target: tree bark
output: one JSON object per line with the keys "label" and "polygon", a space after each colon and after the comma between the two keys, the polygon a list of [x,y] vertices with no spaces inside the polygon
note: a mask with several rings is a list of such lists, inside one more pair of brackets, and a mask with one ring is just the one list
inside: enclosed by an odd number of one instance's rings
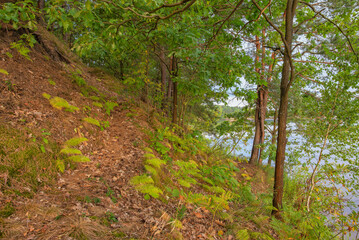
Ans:
{"label": "tree bark", "polygon": [[[259,154],[259,150],[258,146],[260,143],[260,106],[261,102],[260,91],[260,87],[258,84],[257,89],[257,95],[258,95],[256,103],[255,117],[254,122],[255,120],[255,133],[253,141],[251,156],[249,160],[250,165],[251,164],[257,164]],[[256,48],[255,68],[255,71],[259,74],[260,74],[260,70],[258,66],[259,60],[260,43],[259,38],[260,37],[256,36],[256,42],[255,40]]]}
{"label": "tree bark", "polygon": [[[178,115],[177,111],[178,105],[178,83],[179,82],[175,81],[173,83],[173,96],[172,113],[172,123],[174,124],[178,124],[178,119],[177,115]],[[177,60],[174,55],[173,57],[172,55],[172,73],[171,73],[173,77],[177,77]]]}
{"label": "tree bark", "polygon": [[[273,121],[273,128],[271,132],[271,145],[275,145],[276,141],[276,125],[278,113],[277,109],[275,109],[275,111]],[[268,166],[271,166],[272,160],[275,160],[275,155],[270,155],[268,159]]]}
{"label": "tree bark", "polygon": [[162,100],[162,108],[164,111],[166,104],[166,88],[168,80],[168,70],[165,61],[165,52],[164,47],[161,46],[160,49],[159,58],[160,56],[160,61],[161,79],[161,84]]}
{"label": "tree bark", "polygon": [[294,71],[293,66],[291,66],[292,49],[293,33],[293,21],[297,5],[297,0],[287,0],[287,5],[285,13],[286,22],[285,27],[285,39],[286,51],[284,51],[284,60],[282,72],[282,76],[280,88],[281,93],[280,96],[280,104],[278,120],[278,136],[277,140],[276,161],[274,182],[273,203],[273,207],[276,209],[273,209],[272,214],[277,218],[281,219],[280,210],[282,207],[283,190],[284,184],[283,180],[284,170],[285,152],[287,139],[286,136],[287,114],[288,106],[288,95],[290,86],[289,82],[294,80]]}

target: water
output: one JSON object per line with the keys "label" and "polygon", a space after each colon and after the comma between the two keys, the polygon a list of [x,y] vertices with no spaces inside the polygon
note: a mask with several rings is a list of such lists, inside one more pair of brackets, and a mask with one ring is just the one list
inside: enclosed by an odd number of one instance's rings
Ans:
{"label": "water", "polygon": [[[290,156],[305,146],[305,138],[299,134],[295,132],[296,128],[295,124],[292,123],[288,124],[288,129],[291,133],[288,138],[288,141],[286,149],[286,162],[287,166],[293,160]],[[316,147],[310,146],[310,148],[313,152],[307,155],[303,154],[298,158],[296,164],[290,167],[291,168],[291,172],[295,172],[301,165],[305,163],[313,169],[318,159],[320,151],[320,147]],[[357,205],[353,208],[349,207],[344,207],[344,214],[348,214],[353,211],[358,212],[359,210],[359,196],[354,192],[350,192],[340,184],[335,184],[336,189],[337,188],[345,194],[348,193],[345,199],[353,201]],[[251,138],[247,141],[240,141],[237,148],[234,152],[235,156],[236,155],[242,156],[248,159],[250,158],[252,148],[253,138]],[[323,166],[325,164],[347,164],[346,162],[339,159],[333,157],[321,162],[319,166]],[[359,234],[358,232],[352,232],[344,236],[344,239],[356,239]],[[342,174],[343,178],[348,180],[352,177],[348,174]],[[233,145],[233,141],[227,141],[225,144],[229,146]],[[333,184],[328,181],[323,181],[319,184]],[[328,149],[323,151],[323,154],[328,154],[330,153]],[[212,136],[206,136],[213,140],[215,138]],[[272,162],[272,166],[274,167],[275,162]],[[269,136],[269,133],[266,133],[266,136]],[[264,159],[264,165],[266,162]],[[311,170],[308,172],[311,173]]]}

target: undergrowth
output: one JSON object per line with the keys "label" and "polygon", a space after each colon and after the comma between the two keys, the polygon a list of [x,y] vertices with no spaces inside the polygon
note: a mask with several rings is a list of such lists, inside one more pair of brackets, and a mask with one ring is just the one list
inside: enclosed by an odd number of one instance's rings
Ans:
{"label": "undergrowth", "polygon": [[1,191],[6,194],[12,194],[30,196],[42,185],[51,183],[55,179],[57,170],[55,160],[57,159],[60,149],[56,144],[44,137],[44,135],[40,133],[36,135],[30,131],[13,129],[11,126],[0,125],[0,183]]}

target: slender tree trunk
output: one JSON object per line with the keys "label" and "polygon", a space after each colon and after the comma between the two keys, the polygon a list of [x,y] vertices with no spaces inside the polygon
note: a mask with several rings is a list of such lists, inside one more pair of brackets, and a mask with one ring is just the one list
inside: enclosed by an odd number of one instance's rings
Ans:
{"label": "slender tree trunk", "polygon": [[174,124],[178,124],[177,113],[178,99],[177,95],[178,91],[177,90],[178,83],[176,82],[174,82],[173,85],[173,108],[172,123]]}
{"label": "slender tree trunk", "polygon": [[120,70],[119,74],[120,76],[119,77],[121,81],[124,81],[124,65],[123,60],[120,60],[119,63],[119,69],[120,67],[119,71]]}
{"label": "slender tree trunk", "polygon": [[[260,91],[260,86],[257,86],[257,93],[258,97],[256,103],[255,117],[254,122],[255,120],[255,131],[252,148],[251,156],[249,160],[250,165],[251,164],[257,164],[258,159],[259,151],[258,145],[260,144],[260,106],[261,102]],[[260,37],[256,36],[256,43],[255,41],[256,47],[255,70],[258,74],[260,74],[260,70],[258,67],[259,59],[260,43],[259,38]]]}
{"label": "slender tree trunk", "polygon": [[287,142],[286,133],[288,102],[289,84],[291,78],[292,82],[294,78],[293,74],[294,70],[290,64],[292,51],[293,29],[293,21],[297,5],[298,0],[287,0],[287,5],[285,13],[286,22],[285,27],[285,43],[287,47],[286,51],[284,53],[284,60],[283,64],[281,84],[280,88],[281,92],[280,97],[280,105],[278,119],[278,136],[277,140],[276,161],[274,182],[273,203],[274,209],[271,214],[280,219],[280,210],[282,207],[282,201],[284,184],[283,180],[286,143]]}
{"label": "slender tree trunk", "polygon": [[263,146],[265,138],[265,123],[267,107],[268,96],[268,92],[267,88],[263,85],[261,87],[261,91],[260,96],[261,94],[260,111],[260,142],[261,146],[259,155],[258,164],[261,165],[262,163],[262,154],[264,149]]}
{"label": "slender tree trunk", "polygon": [[[178,83],[179,82],[175,81],[173,83],[173,96],[172,113],[172,123],[174,124],[178,124],[178,116],[177,118],[178,112]],[[173,77],[177,77],[177,61],[174,55],[172,58],[172,75]]]}
{"label": "slender tree trunk", "polygon": [[[259,110],[260,130],[260,140],[259,144],[262,146],[259,150],[258,163],[260,166],[262,163],[262,155],[264,148],[263,143],[264,145],[265,135],[265,123],[267,106],[268,96],[268,91],[266,86],[265,85],[261,85],[260,90],[260,102],[259,106],[260,112]],[[262,29],[262,58],[261,79],[263,82],[265,79],[265,74],[264,76],[265,70],[265,42],[266,30]]]}
{"label": "slender tree trunk", "polygon": [[[273,122],[273,128],[271,134],[271,145],[275,145],[276,141],[276,125],[278,113],[277,109],[275,109],[274,117]],[[268,159],[268,166],[271,166],[272,160],[275,160],[275,155],[270,155]]]}
{"label": "slender tree trunk", "polygon": [[165,52],[164,47],[161,46],[160,49],[160,55],[159,53],[160,61],[161,79],[161,83],[162,99],[162,108],[164,111],[166,104],[166,89],[168,78],[168,72],[167,67],[165,61]]}

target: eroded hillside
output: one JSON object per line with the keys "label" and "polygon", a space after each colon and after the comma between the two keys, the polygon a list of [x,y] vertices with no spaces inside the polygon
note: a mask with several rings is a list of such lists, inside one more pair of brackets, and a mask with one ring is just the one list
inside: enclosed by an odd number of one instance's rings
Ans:
{"label": "eroded hillside", "polygon": [[[248,186],[252,184],[254,192],[258,194],[267,192],[266,178],[262,171],[258,172],[244,164],[239,164],[229,161],[224,165],[218,165],[218,173],[209,168],[206,177],[201,169],[207,164],[217,167],[218,159],[212,158],[206,151],[193,153],[189,143],[168,132],[157,119],[156,110],[125,93],[127,89],[111,77],[98,70],[87,68],[59,41],[43,28],[34,34],[38,42],[26,57],[10,44],[20,41],[21,32],[8,28],[0,30],[0,77],[0,184],[1,188],[0,197],[0,236],[6,239],[216,239],[271,239],[270,235],[276,236],[268,225],[269,210],[251,209],[245,202],[257,199]],[[157,199],[154,191],[147,194],[132,180],[135,176],[143,176],[146,172],[160,195]],[[166,135],[156,140],[168,149],[166,153],[175,164],[161,162],[161,154],[150,148],[155,138],[151,133]],[[243,201],[228,202],[234,196],[228,187],[236,178],[248,196],[237,194]],[[216,186],[216,176],[227,176],[221,185]],[[166,130],[154,129],[161,126]],[[193,165],[183,165],[186,161]],[[221,168],[228,172],[222,173]]]}

